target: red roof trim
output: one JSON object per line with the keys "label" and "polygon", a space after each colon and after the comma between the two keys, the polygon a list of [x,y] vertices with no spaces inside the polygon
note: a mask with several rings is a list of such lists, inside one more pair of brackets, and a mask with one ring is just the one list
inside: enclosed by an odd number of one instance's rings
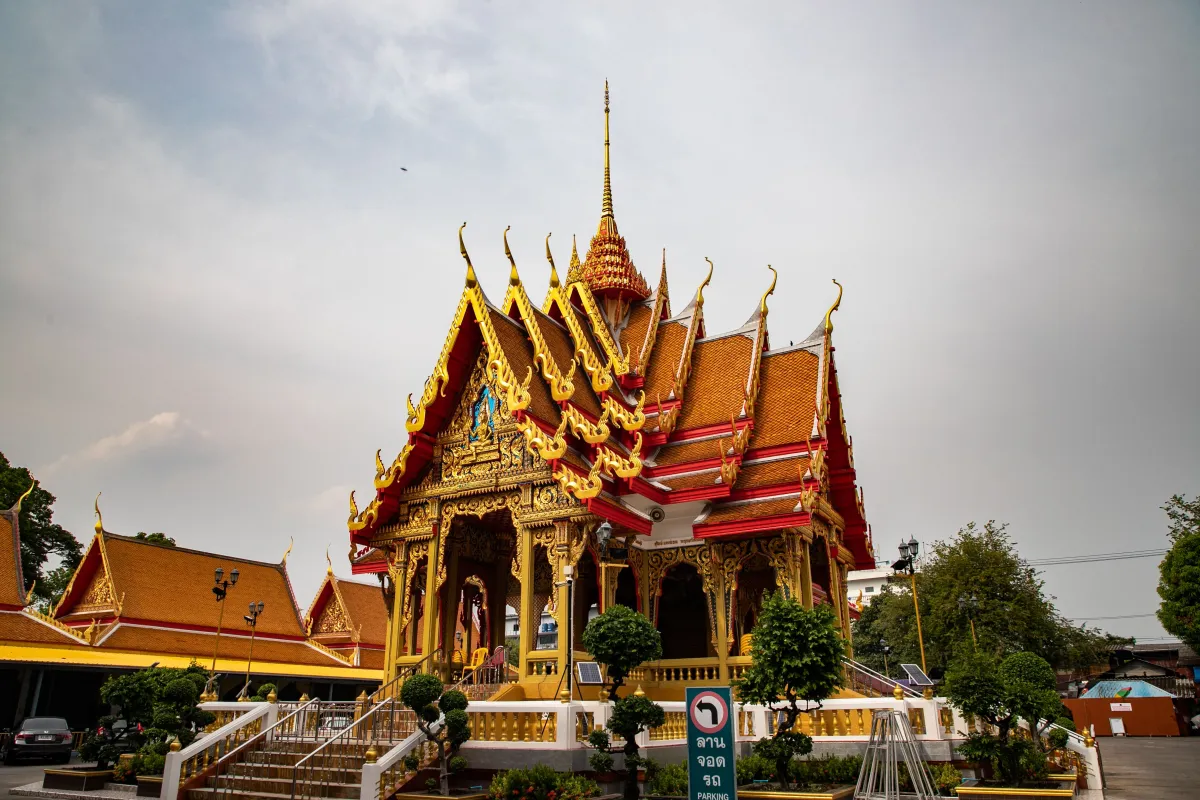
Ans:
{"label": "red roof trim", "polygon": [[693,524],[693,533],[696,538],[721,538],[736,535],[778,530],[784,528],[811,525],[811,515],[806,512],[802,512],[745,520],[733,520],[726,522],[711,524]]}

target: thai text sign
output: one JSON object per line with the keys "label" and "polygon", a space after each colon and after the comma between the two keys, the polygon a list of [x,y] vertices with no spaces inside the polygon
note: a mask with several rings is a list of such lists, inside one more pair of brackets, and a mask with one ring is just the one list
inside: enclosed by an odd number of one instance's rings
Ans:
{"label": "thai text sign", "polygon": [[734,713],[730,687],[697,688],[689,687],[686,691],[689,800],[736,800],[735,739]]}

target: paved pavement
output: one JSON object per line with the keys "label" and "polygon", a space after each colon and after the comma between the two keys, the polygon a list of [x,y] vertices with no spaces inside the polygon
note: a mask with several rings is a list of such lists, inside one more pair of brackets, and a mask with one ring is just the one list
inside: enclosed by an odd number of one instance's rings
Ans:
{"label": "paved pavement", "polygon": [[[5,766],[0,762],[0,795],[7,795],[9,789],[41,780],[43,776],[43,770],[49,766],[60,766],[49,762],[34,762],[30,761],[11,766]],[[76,765],[81,763],[77,755],[72,758],[71,764]]]}
{"label": "paved pavement", "polygon": [[1097,740],[1107,783],[1105,794],[1106,800],[1194,800],[1200,796],[1200,736],[1185,737],[1104,737]]}

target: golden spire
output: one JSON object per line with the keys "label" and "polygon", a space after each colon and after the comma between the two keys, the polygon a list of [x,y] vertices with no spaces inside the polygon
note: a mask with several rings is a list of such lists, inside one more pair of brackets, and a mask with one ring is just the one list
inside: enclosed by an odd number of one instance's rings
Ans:
{"label": "golden spire", "polygon": [[616,232],[613,206],[611,184],[610,157],[609,117],[610,111],[608,79],[605,80],[605,105],[604,109],[605,119],[604,160],[604,183],[602,203],[602,221],[606,219],[610,221],[610,232]]}
{"label": "golden spire", "polygon": [[289,555],[293,548],[294,542],[294,538],[289,537],[289,545],[282,557],[281,562],[286,565],[287,559]]}
{"label": "golden spire", "polygon": [[520,280],[514,258],[513,257],[507,239],[507,233],[511,226],[507,226],[503,234],[504,250],[506,256],[510,262],[511,267],[510,272],[510,285],[515,286],[520,285]]}
{"label": "golden spire", "polygon": [[552,233],[548,233],[545,242],[546,256],[551,268],[550,285],[552,288],[556,288],[560,286],[559,278],[557,274],[555,265],[549,245],[549,240]]}
{"label": "golden spire", "polygon": [[37,485],[36,479],[33,479],[29,488],[19,497],[11,510],[14,512],[19,514],[23,501],[27,499]]}
{"label": "golden spire", "polygon": [[104,532],[102,517],[98,504],[98,499],[102,493],[98,493],[94,501],[94,505],[96,520],[94,527],[97,534]]}
{"label": "golden spire", "polygon": [[576,237],[573,233],[572,240],[572,249],[567,276],[567,284],[580,280],[582,265],[580,261],[577,249]]}
{"label": "golden spire", "polygon": [[834,278],[833,283],[838,286],[838,294],[836,299],[825,315],[825,319],[824,328],[827,335],[831,333],[833,329],[832,319],[831,318],[834,311],[838,310],[842,298],[843,288],[841,284]]}
{"label": "golden spire", "polygon": [[768,290],[763,295],[760,306],[760,314],[765,317],[768,313],[767,302],[767,297],[774,293],[778,275],[776,270],[769,264],[768,268],[773,274],[772,282]]}
{"label": "golden spire", "polygon": [[329,545],[327,545],[326,555],[327,565],[327,575],[332,576],[333,574],[333,569],[331,560],[329,552]]}
{"label": "golden spire", "polygon": [[713,262],[705,256],[705,261],[707,261],[709,265],[709,269],[706,277],[697,290],[696,304],[698,307],[703,305],[704,300],[703,295],[703,290],[708,286],[712,276],[714,267]]}
{"label": "golden spire", "polygon": [[465,221],[460,228],[458,234],[461,255],[465,260],[467,264],[467,272],[465,284],[467,288],[474,288],[477,284],[477,279],[463,240],[462,232],[467,223]]}

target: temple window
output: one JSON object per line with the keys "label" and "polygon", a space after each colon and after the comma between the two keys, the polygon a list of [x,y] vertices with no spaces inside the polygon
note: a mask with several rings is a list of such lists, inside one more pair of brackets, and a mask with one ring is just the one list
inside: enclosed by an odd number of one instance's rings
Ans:
{"label": "temple window", "polygon": [[691,564],[676,564],[662,577],[662,593],[659,602],[657,626],[662,635],[663,659],[702,658],[710,655],[710,630],[707,600],[700,575]]}

